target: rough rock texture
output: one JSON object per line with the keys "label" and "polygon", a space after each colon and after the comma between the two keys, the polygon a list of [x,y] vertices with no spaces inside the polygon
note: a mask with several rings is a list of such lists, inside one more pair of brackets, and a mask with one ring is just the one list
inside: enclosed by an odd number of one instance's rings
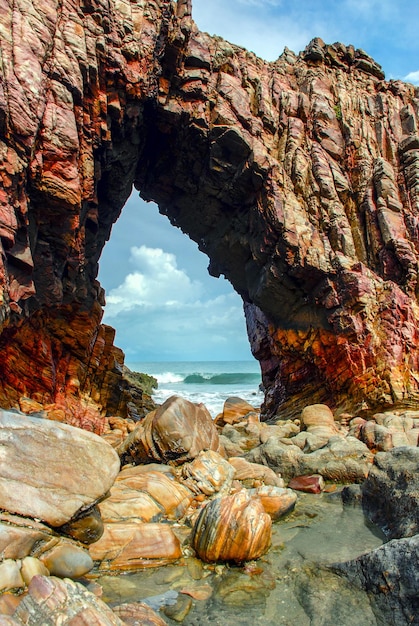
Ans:
{"label": "rough rock texture", "polygon": [[96,435],[71,426],[0,409],[0,508],[22,515],[40,519],[55,527],[63,525],[76,515],[82,509],[87,509],[106,494],[112,485],[119,471],[120,465],[119,458],[111,446]]}
{"label": "rough rock texture", "polygon": [[133,4],[125,0],[1,1],[0,168],[1,405],[15,407],[23,395],[56,408],[63,419],[101,430],[94,420],[100,413],[125,412],[130,396],[122,379],[122,353],[113,346],[114,330],[100,324],[104,294],[96,279],[100,252],[134,184],[146,200],[155,200],[175,225],[180,226],[210,258],[210,274],[227,276],[244,301],[252,352],[261,363],[266,394],[264,416],[295,410],[309,395],[312,401],[373,407],[408,402],[418,397],[418,350],[417,263],[419,247],[419,174],[418,90],[399,81],[385,82],[382,70],[365,52],[340,44],[327,45],[317,38],[298,56],[286,49],[275,63],[267,63],[243,49],[198,31],[191,20],[191,0],[148,0]]}
{"label": "rough rock texture", "polygon": [[366,514],[374,523],[381,527],[385,534],[391,539],[412,536],[419,533],[419,448],[409,447],[400,447],[385,453],[381,452],[376,455],[367,479],[361,486],[363,507]]}
{"label": "rough rock texture", "polygon": [[19,604],[13,615],[13,620],[10,624],[30,626],[54,626],[58,624],[72,626],[123,626],[124,622],[119,619],[106,604],[81,585],[68,579],[62,580],[53,577],[35,576],[29,586],[28,593]]}
{"label": "rough rock texture", "polygon": [[419,571],[417,566],[419,557],[419,534],[415,536],[392,541],[352,561],[337,565],[335,569],[343,574],[355,585],[369,592],[372,606],[377,619],[377,623],[418,626],[419,622],[419,599],[418,595],[419,579]]}

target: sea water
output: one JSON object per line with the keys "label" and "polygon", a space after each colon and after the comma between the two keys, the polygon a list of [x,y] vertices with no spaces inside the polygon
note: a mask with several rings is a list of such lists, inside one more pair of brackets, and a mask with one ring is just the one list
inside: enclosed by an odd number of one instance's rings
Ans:
{"label": "sea water", "polygon": [[261,376],[259,363],[254,360],[250,361],[213,361],[191,362],[135,362],[126,364],[133,371],[149,374],[158,380],[158,388],[152,396],[156,403],[161,404],[170,396],[177,395],[196,403],[203,403],[207,408],[213,417],[222,411],[225,400],[231,396],[239,397],[246,401],[254,407],[259,408],[265,396],[261,390]]}

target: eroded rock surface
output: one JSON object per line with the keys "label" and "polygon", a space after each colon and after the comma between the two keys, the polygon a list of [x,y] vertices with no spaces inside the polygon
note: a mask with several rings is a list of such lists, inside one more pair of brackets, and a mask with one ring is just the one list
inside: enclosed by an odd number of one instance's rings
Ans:
{"label": "eroded rock surface", "polygon": [[161,211],[188,234],[210,258],[210,274],[226,276],[243,299],[252,351],[261,363],[266,394],[264,414],[299,410],[305,401],[368,407],[405,403],[418,398],[418,324],[417,289],[419,178],[418,89],[398,81],[385,82],[382,70],[364,51],[340,44],[328,45],[316,38],[299,56],[286,49],[276,62],[268,63],[243,49],[198,31],[191,19],[191,0],[150,0],[136,4],[112,0],[105,6],[97,0],[0,2],[2,77],[0,89],[0,241],[1,330],[0,399],[3,406],[17,406],[23,396],[54,407],[63,419],[100,432],[100,413],[126,413],[131,396],[122,378],[123,355],[113,346],[114,330],[100,324],[105,296],[96,279],[100,252],[134,184],[145,199],[157,201]]}

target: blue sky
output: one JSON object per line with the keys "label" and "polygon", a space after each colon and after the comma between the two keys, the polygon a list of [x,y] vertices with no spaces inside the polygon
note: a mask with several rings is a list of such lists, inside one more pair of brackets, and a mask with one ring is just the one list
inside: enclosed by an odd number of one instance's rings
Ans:
{"label": "blue sky", "polygon": [[[197,246],[159,214],[156,205],[143,203],[135,190],[113,229],[111,238],[101,257],[99,278],[107,293],[104,321],[117,329],[116,344],[125,351],[127,365],[140,361],[213,360],[239,360],[252,358],[248,344],[241,301],[227,281],[210,277],[207,272],[208,258],[197,250]],[[338,41],[363,49],[382,65],[387,79],[404,79],[419,85],[419,2],[415,0],[243,0],[193,0],[193,16],[200,29],[246,47],[267,60],[275,60],[286,46],[298,54],[314,36],[319,36],[327,43]]]}

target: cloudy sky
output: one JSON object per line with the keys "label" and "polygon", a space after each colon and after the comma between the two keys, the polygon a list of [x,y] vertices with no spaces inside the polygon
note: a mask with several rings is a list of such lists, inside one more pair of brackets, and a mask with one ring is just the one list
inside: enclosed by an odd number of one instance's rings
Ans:
{"label": "cloudy sky", "polygon": [[[128,365],[139,361],[214,360],[235,360],[252,359],[247,339],[241,301],[227,281],[210,277],[207,272],[208,258],[197,250],[197,246],[159,214],[155,205],[142,202],[134,192],[113,229],[112,236],[102,255],[99,278],[108,293],[104,321],[117,329],[116,344],[125,350]],[[193,0],[193,17],[201,29],[248,48],[267,60],[275,60],[286,46],[295,52],[302,50],[313,37],[320,36],[327,44],[339,41],[363,49],[382,65],[387,79],[401,78],[419,85],[419,3],[414,0],[259,0]]]}

